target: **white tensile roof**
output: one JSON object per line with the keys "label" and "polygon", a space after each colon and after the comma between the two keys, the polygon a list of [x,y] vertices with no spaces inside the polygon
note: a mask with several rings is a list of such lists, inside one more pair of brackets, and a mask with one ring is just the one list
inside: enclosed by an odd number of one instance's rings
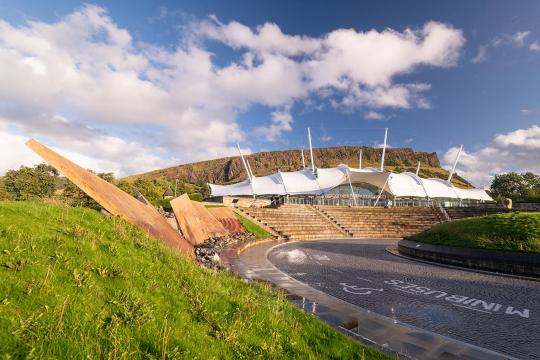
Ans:
{"label": "white tensile roof", "polygon": [[353,183],[367,183],[380,189],[384,187],[385,191],[396,197],[441,198],[466,199],[488,201],[494,200],[482,189],[461,189],[456,187],[444,180],[436,178],[424,179],[411,172],[397,173],[384,172],[373,168],[355,169],[342,164],[334,168],[320,168],[316,170],[317,176],[309,169],[292,172],[280,172],[267,176],[257,177],[234,184],[228,185],[219,185],[209,184],[212,196],[269,195],[318,195],[323,194],[340,185],[348,183],[349,179]]}

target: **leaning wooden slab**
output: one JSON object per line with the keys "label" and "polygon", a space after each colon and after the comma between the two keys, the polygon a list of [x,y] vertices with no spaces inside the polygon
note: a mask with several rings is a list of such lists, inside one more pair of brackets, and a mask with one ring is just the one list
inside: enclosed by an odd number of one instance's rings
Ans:
{"label": "leaning wooden slab", "polygon": [[228,231],[232,233],[236,233],[245,232],[244,228],[236,217],[234,213],[231,208],[227,207],[216,207],[207,209],[213,214]]}
{"label": "leaning wooden slab", "polygon": [[191,257],[194,257],[194,247],[169,225],[153,206],[147,205],[131,196],[110,183],[70,161],[36,141],[32,139],[25,144],[59,171],[113,215],[117,215],[173,248]]}
{"label": "leaning wooden slab", "polygon": [[203,242],[210,237],[217,236],[223,236],[229,234],[222,224],[201,204],[190,200],[186,193],[170,201],[170,202],[182,233],[188,241],[195,245]]}

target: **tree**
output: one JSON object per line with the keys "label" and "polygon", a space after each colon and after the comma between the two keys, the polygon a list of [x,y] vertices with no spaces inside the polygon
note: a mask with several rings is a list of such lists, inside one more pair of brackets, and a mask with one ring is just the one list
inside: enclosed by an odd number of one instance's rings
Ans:
{"label": "tree", "polygon": [[[63,192],[63,196],[67,201],[70,206],[77,207],[86,207],[91,208],[97,210],[101,209],[101,206],[71,181],[67,179]],[[113,173],[100,173],[96,175],[110,183],[114,182],[114,177]],[[90,172],[94,173],[91,169]]]}
{"label": "tree", "polygon": [[49,165],[44,163],[31,167],[22,166],[17,170],[9,170],[4,177],[4,182],[6,190],[11,197],[16,200],[26,200],[40,198],[51,197],[54,193],[58,177],[58,173],[56,169]]}
{"label": "tree", "polygon": [[174,189],[174,185],[168,180],[164,177],[160,177],[152,180],[145,178],[139,178],[133,182],[133,186],[135,190],[140,192],[148,201],[155,205],[160,205],[163,197],[163,193],[169,188]]}
{"label": "tree", "polygon": [[125,180],[122,179],[122,180],[117,181],[116,186],[125,192],[133,196],[135,196],[136,191],[134,186],[132,182]]}
{"label": "tree", "polygon": [[519,174],[513,172],[496,175],[491,185],[491,192],[494,197],[500,200],[504,198],[510,198],[515,201],[538,201],[540,193],[540,176],[530,172]]}
{"label": "tree", "polygon": [[540,190],[540,175],[535,174],[531,172],[527,172],[520,175],[522,176],[525,186],[528,188],[526,189],[535,190]]}
{"label": "tree", "polygon": [[11,198],[9,194],[6,189],[5,185],[4,180],[3,178],[0,178],[0,201],[4,200],[8,200]]}

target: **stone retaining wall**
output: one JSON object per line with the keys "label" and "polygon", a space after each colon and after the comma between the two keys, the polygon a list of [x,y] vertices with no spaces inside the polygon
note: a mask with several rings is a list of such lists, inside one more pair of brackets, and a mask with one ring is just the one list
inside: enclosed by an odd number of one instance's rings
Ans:
{"label": "stone retaining wall", "polygon": [[540,254],[509,252],[496,251],[454,247],[428,244],[420,243],[407,240],[401,240],[398,244],[398,250],[402,254],[432,261],[471,268],[487,270],[518,275],[524,275],[540,277]]}

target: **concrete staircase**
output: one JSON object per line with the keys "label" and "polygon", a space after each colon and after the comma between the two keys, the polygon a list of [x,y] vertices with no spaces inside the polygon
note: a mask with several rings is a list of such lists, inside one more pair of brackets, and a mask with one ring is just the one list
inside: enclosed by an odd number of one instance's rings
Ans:
{"label": "concrete staircase", "polygon": [[325,214],[354,237],[367,238],[400,238],[421,232],[444,220],[436,209],[427,207],[397,207],[393,208],[373,207],[320,206],[315,207]]}
{"label": "concrete staircase", "polygon": [[512,211],[503,208],[487,207],[448,207],[444,209],[452,220],[464,219],[462,218],[483,216],[494,214],[508,212]]}
{"label": "concrete staircase", "polygon": [[342,230],[328,219],[311,206],[286,204],[276,208],[244,208],[242,211],[278,234],[285,240],[303,240],[330,239],[347,237],[347,233]]}

